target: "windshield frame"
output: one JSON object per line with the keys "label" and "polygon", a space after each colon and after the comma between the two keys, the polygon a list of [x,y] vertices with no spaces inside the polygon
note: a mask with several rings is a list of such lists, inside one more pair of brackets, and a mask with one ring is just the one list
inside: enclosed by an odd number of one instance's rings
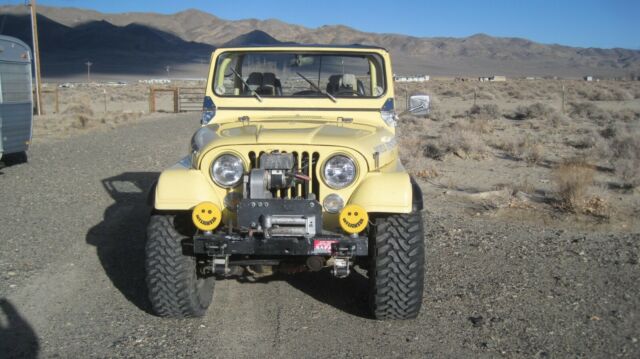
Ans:
{"label": "windshield frame", "polygon": [[[219,98],[238,99],[256,98],[253,94],[226,95],[216,92],[216,84],[220,70],[219,65],[221,57],[230,53],[242,54],[265,53],[272,53],[276,54],[280,53],[297,55],[301,55],[352,56],[357,57],[370,56],[374,58],[379,62],[380,72],[378,76],[382,80],[384,85],[382,93],[377,96],[335,96],[339,103],[342,100],[373,100],[385,98],[389,92],[390,85],[388,82],[386,58],[376,51],[363,51],[359,50],[349,51],[347,50],[343,51],[339,50],[331,51],[326,50],[300,49],[258,49],[246,49],[236,48],[223,51],[217,54],[212,63],[214,70],[211,79],[209,88],[214,96]],[[272,99],[302,100],[317,99],[330,99],[319,92],[317,96],[284,96],[263,96],[263,98]]]}

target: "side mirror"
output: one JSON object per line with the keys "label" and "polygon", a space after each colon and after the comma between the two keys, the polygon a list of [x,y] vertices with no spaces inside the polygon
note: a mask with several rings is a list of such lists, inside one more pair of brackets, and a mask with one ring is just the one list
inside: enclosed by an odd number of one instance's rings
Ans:
{"label": "side mirror", "polygon": [[426,117],[430,112],[430,95],[425,95],[419,94],[417,95],[412,95],[409,100],[409,105],[408,112],[416,116],[422,116]]}

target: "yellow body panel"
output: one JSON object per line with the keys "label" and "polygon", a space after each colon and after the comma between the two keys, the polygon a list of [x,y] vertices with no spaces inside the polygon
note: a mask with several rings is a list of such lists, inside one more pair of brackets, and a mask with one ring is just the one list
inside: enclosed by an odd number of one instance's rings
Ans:
{"label": "yellow body panel", "polygon": [[[385,50],[376,48],[288,47],[269,47],[265,48],[228,48],[216,50],[213,54],[206,93],[216,105],[216,115],[212,122],[198,131],[192,141],[193,153],[175,166],[163,172],[158,181],[155,193],[155,209],[160,210],[190,210],[201,202],[211,202],[223,210],[222,224],[235,220],[234,213],[225,207],[224,198],[230,192],[242,192],[242,185],[229,189],[221,188],[214,183],[209,173],[211,164],[221,154],[232,153],[243,159],[247,173],[251,159],[248,154],[273,151],[313,153],[319,155],[319,164],[310,176],[317,179],[318,200],[321,204],[325,196],[335,193],[341,196],[345,204],[359,205],[370,213],[409,213],[412,209],[412,188],[410,179],[399,161],[394,127],[387,124],[381,119],[380,110],[385,102],[394,95],[390,56]],[[289,98],[263,97],[261,101],[253,97],[216,96],[213,87],[216,58],[225,51],[274,51],[374,53],[380,55],[384,61],[385,78],[387,87],[385,93],[377,98],[339,98],[336,103],[327,98]],[[358,177],[353,184],[341,190],[330,189],[322,180],[321,171],[323,162],[334,154],[345,154],[352,158],[357,166]],[[338,214],[323,213],[324,228],[339,229]]]}
{"label": "yellow body panel", "polygon": [[213,186],[202,174],[199,170],[183,168],[172,168],[162,172],[157,184],[155,191],[155,203],[154,207],[159,210],[189,210],[201,202],[210,202],[216,204],[218,207],[223,208],[224,191],[220,191],[217,187]]}

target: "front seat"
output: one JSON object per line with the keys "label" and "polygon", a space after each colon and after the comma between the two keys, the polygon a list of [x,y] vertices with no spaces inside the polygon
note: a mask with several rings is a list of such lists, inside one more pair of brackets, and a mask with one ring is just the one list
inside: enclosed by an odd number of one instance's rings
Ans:
{"label": "front seat", "polygon": [[282,96],[282,90],[280,81],[276,77],[274,73],[267,72],[263,74],[262,84],[258,93],[262,95],[278,96]]}
{"label": "front seat", "polygon": [[244,93],[245,95],[249,95],[254,91],[258,91],[262,85],[263,81],[263,74],[259,72],[251,72],[246,82],[249,87],[250,88],[245,88]]}
{"label": "front seat", "polygon": [[340,93],[338,92],[345,91],[342,93],[348,95],[350,91],[352,91],[362,96],[366,95],[364,85],[362,81],[358,80],[354,74],[344,74],[342,75],[332,75],[329,77],[329,81],[327,85],[327,92],[333,95]]}

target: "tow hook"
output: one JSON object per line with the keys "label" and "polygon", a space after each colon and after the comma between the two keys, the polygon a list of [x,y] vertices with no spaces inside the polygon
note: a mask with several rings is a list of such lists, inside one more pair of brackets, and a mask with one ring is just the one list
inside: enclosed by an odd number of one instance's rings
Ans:
{"label": "tow hook", "polygon": [[225,275],[229,274],[230,270],[228,263],[228,260],[229,256],[228,255],[224,256],[214,257],[213,263],[214,273],[217,275]]}
{"label": "tow hook", "polygon": [[334,257],[333,260],[333,268],[332,272],[335,277],[340,278],[346,278],[350,273],[350,262],[349,257]]}

